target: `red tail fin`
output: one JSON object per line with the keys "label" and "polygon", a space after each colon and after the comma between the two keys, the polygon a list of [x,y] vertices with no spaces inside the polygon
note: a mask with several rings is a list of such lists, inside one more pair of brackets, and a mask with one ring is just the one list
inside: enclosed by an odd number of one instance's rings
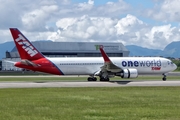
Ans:
{"label": "red tail fin", "polygon": [[101,53],[104,60],[104,62],[111,62],[111,61],[108,56],[104,51],[102,47],[99,48]]}
{"label": "red tail fin", "polygon": [[15,43],[21,58],[21,59],[36,60],[41,58],[45,58],[44,57],[31,43],[17,28],[10,28],[11,33],[13,37]]}

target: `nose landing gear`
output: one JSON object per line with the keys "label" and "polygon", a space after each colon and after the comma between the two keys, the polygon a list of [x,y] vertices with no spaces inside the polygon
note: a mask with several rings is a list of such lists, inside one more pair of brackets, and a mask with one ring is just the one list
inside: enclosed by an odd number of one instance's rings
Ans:
{"label": "nose landing gear", "polygon": [[162,74],[163,76],[162,80],[165,81],[166,81],[166,74],[164,73]]}

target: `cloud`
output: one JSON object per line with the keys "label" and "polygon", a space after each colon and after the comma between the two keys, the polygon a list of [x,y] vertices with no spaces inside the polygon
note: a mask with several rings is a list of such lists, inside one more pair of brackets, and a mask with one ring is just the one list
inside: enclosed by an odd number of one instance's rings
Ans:
{"label": "cloud", "polygon": [[180,36],[179,34],[178,36],[179,29],[176,27],[172,27],[169,23],[168,25],[154,26],[147,25],[147,24],[140,20],[136,17],[132,15],[129,14],[125,17],[120,19],[116,19],[101,17],[97,17],[83,16],[79,18],[64,18],[59,20],[56,24],[58,28],[59,28],[57,32],[48,36],[48,39],[53,39],[56,41],[87,41],[114,42],[118,42],[118,41],[123,43],[126,45],[138,45],[150,48],[159,49],[163,49],[166,45],[172,41],[177,40]]}
{"label": "cloud", "polygon": [[46,30],[45,25],[46,27],[46,22],[50,20],[51,20],[52,14],[57,11],[58,7],[59,6],[53,5],[44,5],[46,6],[42,6],[38,9],[36,9],[27,13],[22,16],[22,20],[23,26],[25,26],[26,29],[30,31],[34,31],[34,30],[38,31],[42,31]]}
{"label": "cloud", "polygon": [[145,12],[149,13],[147,15],[151,18],[155,20],[166,22],[179,22],[180,20],[180,9],[179,4],[180,0],[163,0],[165,1],[157,2],[156,0],[156,4],[153,9],[150,9]]}
{"label": "cloud", "polygon": [[[115,19],[100,17],[90,17],[86,15],[79,18],[64,18],[59,20],[56,24],[59,29],[57,33],[58,34],[54,34],[48,38],[57,38],[56,41],[66,40],[71,41],[112,41],[116,40],[114,38],[116,34],[116,28],[114,27],[116,24],[117,20]],[[57,36],[54,36],[55,35]],[[61,37],[58,37],[59,36]]]}
{"label": "cloud", "polygon": [[[170,1],[170,0],[161,1],[159,0],[153,0],[154,4],[153,9],[145,8],[141,8],[135,9],[129,4],[122,0],[115,2],[108,2],[104,4],[99,5],[95,5],[94,0],[88,0],[85,2],[74,3],[70,0],[60,0],[62,1],[54,0],[35,0],[33,3],[31,0],[15,1],[4,0],[0,0],[0,17],[1,15],[0,24],[0,28],[1,34],[0,36],[1,42],[5,41],[12,40],[10,33],[8,30],[9,27],[16,27],[20,29],[30,40],[40,40],[45,39],[57,41],[84,41],[117,42],[121,42],[127,45],[139,45],[144,47],[153,48],[163,49],[169,42],[180,40],[179,30],[179,26],[174,26],[169,22],[178,22],[180,18],[179,15],[180,8],[178,6],[179,0]],[[149,20],[154,20],[155,24],[151,23],[147,23],[141,18],[145,18]],[[161,24],[156,24],[160,22],[163,21]],[[138,14],[137,12],[142,12]]]}
{"label": "cloud", "polygon": [[174,26],[173,28],[169,23],[169,25],[155,26],[150,29],[150,31],[145,34],[146,37],[147,38],[143,40],[146,41],[147,41],[149,45],[146,46],[150,46],[155,48],[159,48],[161,49],[168,44],[174,39],[175,41],[174,33],[172,32],[176,32],[178,29],[177,30]]}
{"label": "cloud", "polygon": [[[80,17],[84,15],[87,15],[95,17],[109,17],[118,16],[124,12],[128,10],[128,6],[125,2],[121,0],[115,3],[116,2],[109,2],[103,5],[99,6],[95,6],[93,0],[89,0],[88,2],[77,3],[73,3],[69,0],[60,0],[62,1],[54,0],[50,1],[46,0],[35,0],[33,3],[31,0],[17,1],[10,1],[0,0],[1,3],[0,8],[0,16],[2,16],[0,20],[0,27],[6,29],[10,27],[16,27],[24,29],[28,31],[32,31],[36,32],[45,31],[47,30],[46,25],[50,22],[57,22],[60,18],[75,17]],[[7,6],[11,6],[12,7],[7,7]]]}
{"label": "cloud", "polygon": [[22,24],[20,15],[22,14],[19,14],[20,9],[17,7],[18,8],[14,7],[18,5],[15,4],[18,4],[14,1],[12,1],[0,0],[1,4],[0,5],[0,17],[1,15],[0,24],[0,28],[2,29],[6,29],[10,26],[21,26]]}
{"label": "cloud", "polygon": [[92,9],[94,4],[94,1],[92,0],[87,1],[89,2],[80,3],[76,5],[75,4],[75,9],[73,9],[77,12],[88,11]]}
{"label": "cloud", "polygon": [[131,9],[130,6],[131,5],[129,5],[122,0],[117,1],[119,2],[108,2],[105,4],[94,9],[93,13],[94,15],[98,15],[99,17],[99,15],[109,17],[119,17],[121,15],[127,14],[130,10]]}

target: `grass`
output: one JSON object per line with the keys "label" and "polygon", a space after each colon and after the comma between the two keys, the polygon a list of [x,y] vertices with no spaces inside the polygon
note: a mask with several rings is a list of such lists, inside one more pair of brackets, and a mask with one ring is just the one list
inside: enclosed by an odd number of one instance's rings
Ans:
{"label": "grass", "polygon": [[180,120],[180,114],[179,110],[180,104],[180,97],[179,90],[180,92],[180,87],[126,87],[112,88],[107,87],[103,88],[49,88],[15,89],[0,89],[0,116],[1,120]]}
{"label": "grass", "polygon": [[[44,88],[4,89],[0,89],[0,116],[1,120],[60,120],[122,120],[126,119],[127,120],[180,120],[179,106],[180,108],[180,97],[179,90],[180,92],[180,87],[126,87],[112,88],[106,87],[104,88]],[[4,77],[0,77],[0,81],[51,81],[49,80],[58,81],[86,81],[87,77],[55,77],[43,75],[44,76],[36,76],[28,77],[24,76]],[[161,80],[162,76],[139,76],[138,78],[133,80]],[[168,79],[173,80],[177,80],[180,78],[177,76],[168,76]],[[133,79],[123,79],[116,77],[110,80],[131,80]]]}

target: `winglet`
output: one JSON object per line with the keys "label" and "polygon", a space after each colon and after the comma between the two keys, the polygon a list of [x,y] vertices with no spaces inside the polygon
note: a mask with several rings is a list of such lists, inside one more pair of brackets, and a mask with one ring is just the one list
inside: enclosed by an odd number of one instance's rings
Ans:
{"label": "winglet", "polygon": [[31,43],[17,28],[10,28],[11,33],[14,40],[16,46],[20,55],[21,59],[36,60],[41,58],[45,58],[44,57]]}
{"label": "winglet", "polygon": [[103,58],[105,62],[111,62],[111,61],[108,56],[105,52],[101,46],[100,48],[99,48]]}

